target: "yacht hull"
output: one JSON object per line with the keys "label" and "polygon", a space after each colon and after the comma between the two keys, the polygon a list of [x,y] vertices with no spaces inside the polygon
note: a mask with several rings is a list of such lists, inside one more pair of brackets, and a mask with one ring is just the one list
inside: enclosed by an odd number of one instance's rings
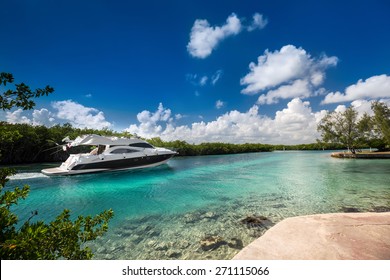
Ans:
{"label": "yacht hull", "polygon": [[107,171],[136,169],[153,167],[158,166],[167,162],[174,154],[163,154],[165,155],[148,156],[137,158],[127,158],[112,160],[101,160],[101,162],[86,163],[75,165],[71,170],[60,168],[62,167],[43,169],[41,172],[46,175],[51,176],[61,176],[83,174],[90,173],[94,173]]}
{"label": "yacht hull", "polygon": [[96,146],[88,153],[70,154],[66,161],[62,163],[59,167],[40,170],[43,174],[51,176],[62,175],[72,175],[117,170],[122,170],[144,168],[161,165],[178,153],[165,148],[154,147],[145,141],[137,138],[128,138],[108,137],[91,134],[77,137],[75,140],[70,140],[68,136],[62,140],[68,143],[62,147],[66,152],[73,147],[82,146]]}

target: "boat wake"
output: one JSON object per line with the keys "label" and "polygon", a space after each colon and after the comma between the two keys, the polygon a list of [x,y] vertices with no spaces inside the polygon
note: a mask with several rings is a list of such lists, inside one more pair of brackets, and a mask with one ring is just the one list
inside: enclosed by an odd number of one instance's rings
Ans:
{"label": "boat wake", "polygon": [[27,179],[42,178],[47,178],[49,177],[39,172],[27,172],[25,173],[18,173],[14,175],[9,177],[10,180],[23,180]]}

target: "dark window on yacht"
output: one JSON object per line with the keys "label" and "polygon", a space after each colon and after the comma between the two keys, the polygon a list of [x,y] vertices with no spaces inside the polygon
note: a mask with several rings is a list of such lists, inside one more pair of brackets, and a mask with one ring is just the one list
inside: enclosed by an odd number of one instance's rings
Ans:
{"label": "dark window on yacht", "polygon": [[139,152],[136,150],[124,148],[118,148],[120,149],[116,149],[112,151],[111,150],[111,154],[117,154],[128,153]]}
{"label": "dark window on yacht", "polygon": [[128,145],[134,147],[147,148],[154,148],[153,146],[147,143],[142,143],[143,142],[139,143],[136,143]]}

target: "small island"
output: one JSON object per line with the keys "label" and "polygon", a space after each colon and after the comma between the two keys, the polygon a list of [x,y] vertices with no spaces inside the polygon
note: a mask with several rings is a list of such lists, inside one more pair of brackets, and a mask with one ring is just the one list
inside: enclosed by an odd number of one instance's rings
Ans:
{"label": "small island", "polygon": [[[382,102],[376,101],[371,103],[372,115],[365,113],[361,116],[353,105],[343,110],[328,112],[322,119],[318,125],[317,129],[321,134],[321,138],[320,143],[328,144],[328,143],[341,145],[347,148],[349,152],[333,152],[331,156],[337,158],[366,159],[390,159],[390,109],[388,105]],[[377,151],[370,151],[373,147]],[[369,150],[361,150],[365,148],[369,148]]]}
{"label": "small island", "polygon": [[390,159],[390,151],[384,152],[371,152],[361,151],[363,152],[358,152],[354,153],[350,152],[335,152],[331,153],[331,156],[335,158],[345,158],[364,159]]}

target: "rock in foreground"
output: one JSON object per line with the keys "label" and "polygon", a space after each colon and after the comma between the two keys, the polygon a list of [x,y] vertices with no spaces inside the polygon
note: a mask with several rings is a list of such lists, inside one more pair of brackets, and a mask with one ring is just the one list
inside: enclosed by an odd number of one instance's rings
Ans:
{"label": "rock in foreground", "polygon": [[250,244],[237,254],[233,259],[240,260],[249,259],[253,260],[258,259],[297,260],[362,260],[375,259],[390,260],[390,212],[385,213],[348,213],[324,214],[287,218],[270,229],[262,236]]}

